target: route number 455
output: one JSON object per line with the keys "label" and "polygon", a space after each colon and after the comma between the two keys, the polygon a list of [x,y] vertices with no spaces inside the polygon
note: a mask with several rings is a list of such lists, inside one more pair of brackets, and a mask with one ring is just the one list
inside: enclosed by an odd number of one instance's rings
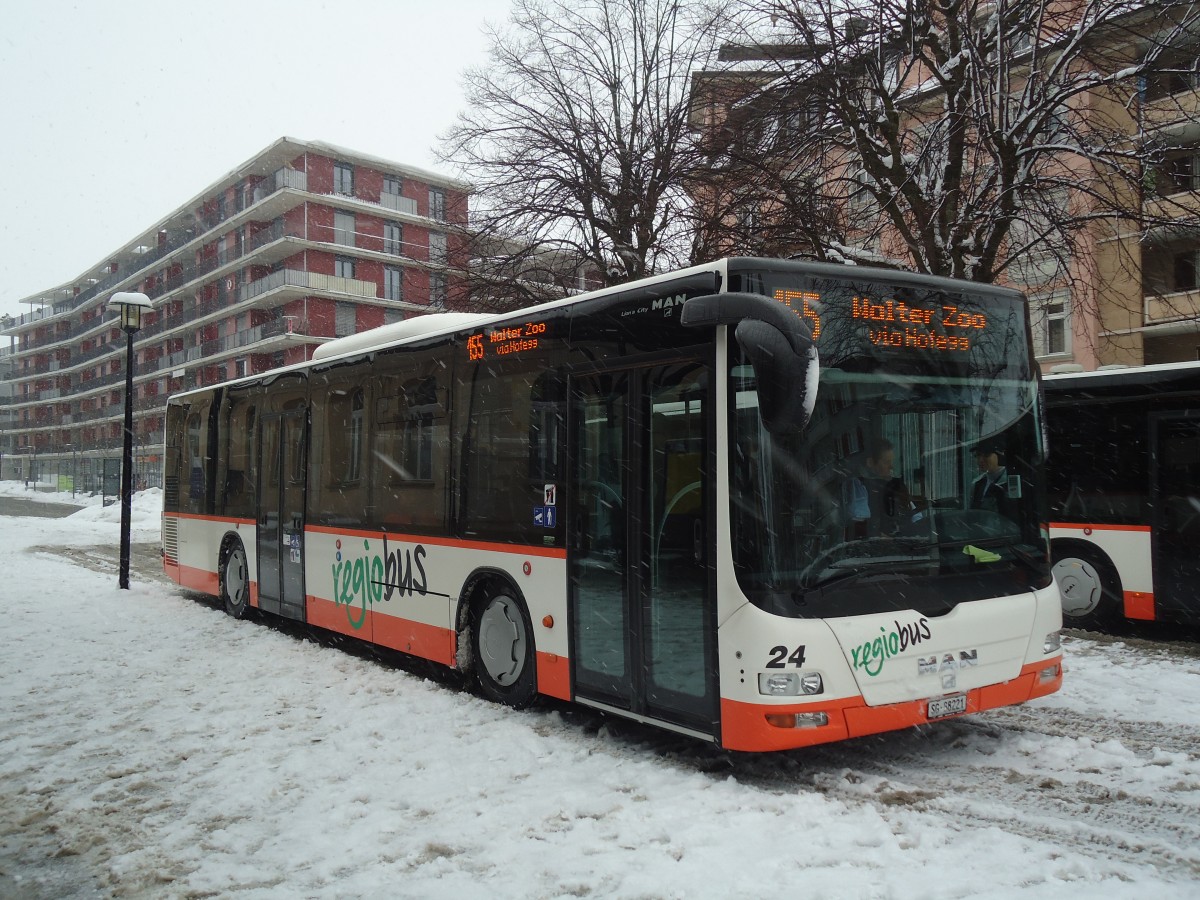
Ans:
{"label": "route number 455", "polygon": [[805,659],[805,645],[800,645],[790,652],[786,646],[776,646],[770,650],[770,658],[765,667],[770,668],[785,668],[788,664],[798,667],[803,666]]}

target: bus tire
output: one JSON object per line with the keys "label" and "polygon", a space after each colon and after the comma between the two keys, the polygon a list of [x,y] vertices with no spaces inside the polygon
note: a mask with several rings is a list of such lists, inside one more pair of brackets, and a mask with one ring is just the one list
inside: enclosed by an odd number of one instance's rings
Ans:
{"label": "bus tire", "polygon": [[1124,616],[1123,594],[1117,570],[1104,554],[1080,542],[1064,541],[1054,543],[1052,548],[1053,564],[1052,572],[1061,592],[1064,626],[1078,628],[1104,630],[1118,623]]}
{"label": "bus tire", "polygon": [[513,589],[499,586],[486,591],[472,609],[471,643],[473,668],[481,693],[488,699],[515,708],[525,708],[536,698],[536,679],[533,630],[525,605]]}
{"label": "bus tire", "polygon": [[222,547],[218,565],[220,596],[227,613],[237,619],[245,618],[250,608],[250,595],[247,557],[240,539],[234,537],[227,540]]}

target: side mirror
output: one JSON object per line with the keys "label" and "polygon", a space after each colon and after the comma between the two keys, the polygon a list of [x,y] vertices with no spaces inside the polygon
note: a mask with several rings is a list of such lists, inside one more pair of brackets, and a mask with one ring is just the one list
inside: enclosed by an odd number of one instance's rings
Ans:
{"label": "side mirror", "polygon": [[741,293],[726,293],[696,297],[685,302],[680,322],[687,327],[735,325],[734,336],[751,361],[757,381],[761,418],[772,434],[796,434],[806,427],[815,406],[819,375],[819,358],[807,322],[785,304],[759,294]]}

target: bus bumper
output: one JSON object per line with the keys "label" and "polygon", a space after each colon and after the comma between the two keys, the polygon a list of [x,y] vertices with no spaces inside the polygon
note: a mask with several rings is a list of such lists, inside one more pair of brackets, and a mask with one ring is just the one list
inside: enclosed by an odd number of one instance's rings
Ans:
{"label": "bus bumper", "polygon": [[1063,676],[1062,656],[1023,666],[1019,676],[1008,682],[980,687],[966,692],[966,709],[961,713],[932,720],[928,716],[929,698],[873,707],[867,706],[861,696],[813,703],[786,705],[753,704],[725,699],[721,701],[723,748],[732,750],[757,752],[792,749],[940,722],[947,719],[999,707],[1019,704],[1060,690]]}

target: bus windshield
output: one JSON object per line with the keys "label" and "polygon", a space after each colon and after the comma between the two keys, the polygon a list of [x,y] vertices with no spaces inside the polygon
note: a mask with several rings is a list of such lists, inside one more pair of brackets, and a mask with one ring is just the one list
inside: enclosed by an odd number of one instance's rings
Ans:
{"label": "bus windshield", "polygon": [[731,508],[735,567],[742,589],[754,603],[779,614],[830,618],[907,608],[938,616],[962,601],[1010,595],[1050,584],[1045,526],[1041,413],[1021,299],[1016,295],[950,295],[934,290],[897,290],[894,285],[806,279],[801,283],[756,285],[811,320],[821,360],[820,384],[811,423],[798,434],[773,434],[764,427],[759,412],[757,374],[736,341],[731,351]]}

